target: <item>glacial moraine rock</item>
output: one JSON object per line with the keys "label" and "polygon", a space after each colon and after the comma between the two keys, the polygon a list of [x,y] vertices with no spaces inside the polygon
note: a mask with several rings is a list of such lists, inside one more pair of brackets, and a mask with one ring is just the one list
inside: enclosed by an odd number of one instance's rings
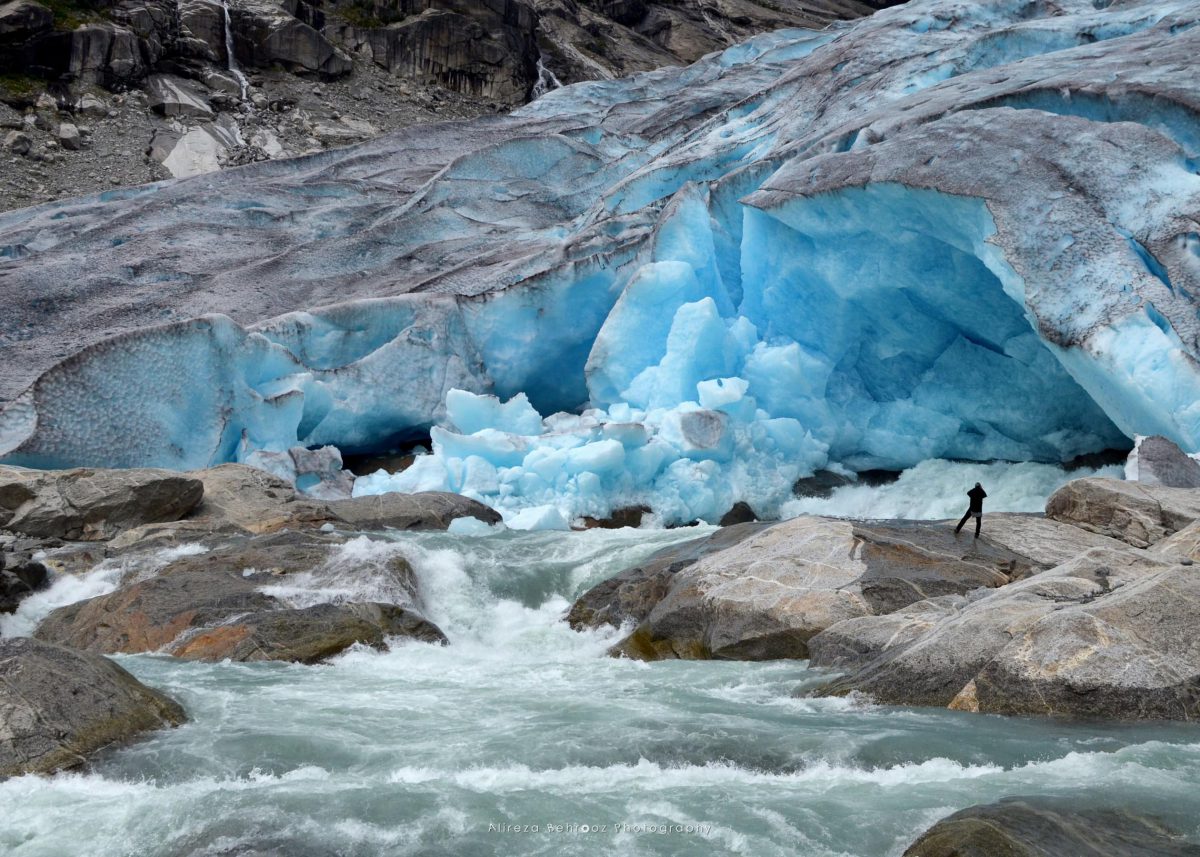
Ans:
{"label": "glacial moraine rock", "polygon": [[[367,566],[357,563],[337,565],[332,550],[344,540],[316,533],[289,532],[235,539],[230,545],[176,560],[148,579],[128,581],[114,592],[57,609],[44,619],[34,634],[40,639],[101,653],[157,651],[200,659],[293,659],[308,662],[337,652],[356,642],[379,646],[386,636],[405,635],[421,639],[437,638],[439,631],[406,606],[417,602],[417,581],[411,565],[398,552],[382,556]],[[371,592],[387,594],[390,604],[339,603],[297,609],[261,589],[298,575],[308,587],[345,589],[368,584]]]}
{"label": "glacial moraine rock", "polygon": [[804,517],[778,523],[719,552],[709,554],[664,580],[662,575],[649,579],[657,586],[647,587],[639,576],[595,588],[585,599],[622,597],[634,582],[637,596],[657,595],[666,584],[666,591],[631,635],[614,647],[614,653],[642,659],[681,658],[761,659],[809,657],[808,642],[814,635],[846,619],[894,611],[918,601],[1006,584],[1014,576],[1026,575],[1032,564],[1023,556],[980,540],[956,537],[947,525],[894,521],[857,522],[826,518]]}
{"label": "glacial moraine rock", "polygon": [[502,520],[499,514],[483,504],[460,495],[444,492],[424,492],[412,494],[390,493],[358,497],[352,499],[326,502],[326,507],[332,513],[355,529],[364,530],[398,529],[403,530],[445,530],[455,518],[473,517],[488,524],[495,524]]}
{"label": "glacial moraine rock", "polygon": [[1087,478],[1072,481],[1060,488],[1046,502],[1046,516],[1095,533],[1118,539],[1139,548],[1145,548],[1183,529],[1200,517],[1200,491],[1101,478]]}
{"label": "glacial moraine rock", "polygon": [[[939,706],[986,713],[1186,719],[1200,717],[1200,648],[1189,629],[1200,584],[1192,569],[1139,550],[1096,548],[1060,566],[992,592],[972,593],[966,604],[939,615],[917,612],[898,617],[871,617],[833,626],[811,643],[814,666],[829,666],[850,671],[813,694],[863,692],[886,704]],[[888,632],[903,631],[901,638],[879,645]]]}
{"label": "glacial moraine rock", "polygon": [[192,510],[202,498],[203,486],[200,481],[174,472],[150,469],[110,470],[77,469],[60,471],[40,471],[0,466],[0,527],[33,537],[54,537],[75,540],[104,540],[143,524],[178,520]]}
{"label": "glacial moraine rock", "polygon": [[1145,484],[1177,488],[1200,489],[1200,463],[1186,454],[1172,441],[1160,435],[1139,437],[1133,451],[1129,454],[1126,464],[1126,479]]}
{"label": "glacial moraine rock", "polygon": [[1199,857],[1200,846],[1188,841],[1156,819],[1132,812],[1123,807],[1081,808],[1077,800],[1037,796],[1005,798],[996,803],[970,807],[944,818],[920,836],[904,853],[904,857],[1116,857]]}
{"label": "glacial moraine rock", "polygon": [[27,638],[0,639],[0,779],[28,773],[48,773],[82,764],[88,755],[109,745],[126,742],[147,731],[181,724],[187,718],[182,708],[168,697],[143,685],[122,668],[106,658]]}

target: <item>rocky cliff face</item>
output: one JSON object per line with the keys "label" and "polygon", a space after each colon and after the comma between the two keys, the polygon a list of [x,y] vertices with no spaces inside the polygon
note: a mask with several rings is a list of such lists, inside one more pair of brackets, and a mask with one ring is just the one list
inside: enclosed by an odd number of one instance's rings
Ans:
{"label": "rocky cliff face", "polygon": [[754,33],[785,26],[824,26],[834,19],[861,15],[888,2],[835,0],[766,8],[745,0],[712,5],[632,2],[551,3],[511,0],[59,0],[49,5],[33,0],[0,3],[0,158],[7,162],[0,184],[0,211],[105,187],[194,175],[249,162],[311,153],[369,138],[398,127],[445,118],[468,118],[520,105],[562,82],[600,78],[689,61]]}

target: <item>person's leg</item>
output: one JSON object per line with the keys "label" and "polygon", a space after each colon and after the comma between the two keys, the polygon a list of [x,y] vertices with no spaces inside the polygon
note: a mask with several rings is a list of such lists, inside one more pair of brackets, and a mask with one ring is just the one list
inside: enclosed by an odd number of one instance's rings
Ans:
{"label": "person's leg", "polygon": [[978,538],[980,534],[981,526],[982,515],[978,513],[975,517],[975,538]]}
{"label": "person's leg", "polygon": [[971,516],[971,512],[969,510],[962,518],[955,529],[956,533],[960,532],[963,526],[964,526]]}

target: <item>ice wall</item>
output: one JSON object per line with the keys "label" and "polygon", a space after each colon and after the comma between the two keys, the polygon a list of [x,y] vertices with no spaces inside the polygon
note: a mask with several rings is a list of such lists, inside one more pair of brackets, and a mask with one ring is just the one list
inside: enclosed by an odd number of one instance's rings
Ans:
{"label": "ice wall", "polygon": [[930,458],[1058,462],[1155,432],[1200,449],[1198,315],[1200,90],[1189,69],[1200,46],[1197,5],[1179,0],[1096,4],[917,0],[837,31],[772,33],[684,68],[561,88],[508,117],[411,131],[334,153],[0,216],[0,281],[13,311],[0,324],[3,360],[0,458],[25,465],[146,464],[187,467],[326,444],[351,452],[382,450],[432,427],[433,454],[399,477],[362,480],[358,491],[439,487],[470,492],[511,512],[552,506],[562,520],[644,502],[674,520],[717,517],[739,498],[768,513],[788,499],[791,480],[816,468],[903,468]]}

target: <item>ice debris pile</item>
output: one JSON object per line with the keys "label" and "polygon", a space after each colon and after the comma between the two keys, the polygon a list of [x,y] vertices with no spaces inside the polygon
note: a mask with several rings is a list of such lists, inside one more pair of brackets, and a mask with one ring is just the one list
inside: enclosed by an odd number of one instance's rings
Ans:
{"label": "ice debris pile", "polygon": [[0,319],[0,459],[39,467],[74,464],[194,467],[330,444],[348,453],[388,450],[433,428],[434,452],[400,477],[360,479],[355,491],[421,487],[471,491],[547,524],[644,496],[669,519],[712,518],[738,498],[769,510],[788,499],[791,479],[814,469],[901,469],[932,458],[1058,462],[1154,433],[1200,451],[1200,84],[1192,71],[1200,43],[1200,6],[1179,0],[1128,3],[918,0],[835,31],[770,33],[683,68],[561,88],[507,117],[408,130],[338,152],[46,206],[0,216],[0,282],[10,311]]}

